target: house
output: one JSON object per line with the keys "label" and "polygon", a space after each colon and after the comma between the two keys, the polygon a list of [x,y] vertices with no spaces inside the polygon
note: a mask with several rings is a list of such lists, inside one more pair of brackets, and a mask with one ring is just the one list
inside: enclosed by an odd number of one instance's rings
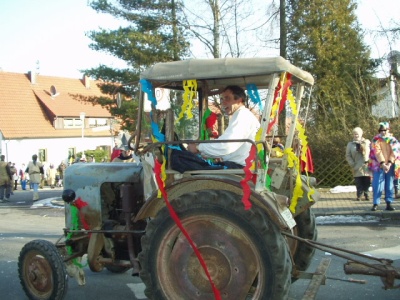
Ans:
{"label": "house", "polygon": [[396,118],[400,116],[399,105],[400,98],[399,95],[400,91],[398,87],[399,84],[397,79],[394,75],[390,75],[390,77],[386,78],[379,78],[379,87],[378,91],[373,94],[378,98],[377,104],[372,106],[372,115],[382,118],[387,118],[391,119]]}
{"label": "house", "polygon": [[400,105],[400,75],[399,71],[400,59],[400,51],[392,50],[388,55],[387,59],[390,65],[390,73],[389,77],[379,79],[379,89],[374,95],[378,97],[378,103],[372,107],[372,115],[379,117],[392,118],[396,118],[400,116],[399,103]]}
{"label": "house", "polygon": [[77,79],[43,76],[32,72],[24,73],[0,72],[0,154],[5,155],[7,161],[15,162],[17,166],[30,161],[33,154],[37,154],[40,161],[57,165],[62,161],[67,161],[69,157],[85,150],[93,150],[98,147],[102,147],[110,152],[115,143],[114,138],[114,118],[107,109],[83,100],[86,97],[103,95],[97,85],[98,82],[92,81],[86,76],[81,79]]}

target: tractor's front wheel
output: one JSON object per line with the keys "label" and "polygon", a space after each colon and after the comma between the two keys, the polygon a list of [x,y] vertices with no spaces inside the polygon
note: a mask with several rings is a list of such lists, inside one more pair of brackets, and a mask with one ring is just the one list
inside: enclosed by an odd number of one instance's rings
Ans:
{"label": "tractor's front wheel", "polygon": [[[241,200],[241,196],[225,191],[204,190],[183,195],[171,203],[179,218],[203,258],[213,282],[220,293],[222,299],[286,299],[289,291],[292,265],[290,259],[287,243],[280,233],[278,228],[261,209],[254,205],[250,210],[245,211]],[[183,234],[170,215],[167,207],[161,209],[155,218],[150,221],[146,229],[146,235],[142,237],[142,252],[138,255],[142,268],[140,275],[146,286],[145,295],[151,299],[214,299],[212,287],[194,251]]]}
{"label": "tractor's front wheel", "polygon": [[68,284],[68,278],[63,260],[56,247],[53,243],[45,240],[35,240],[25,244],[25,245],[20,252],[18,263],[18,268],[19,276],[22,287],[29,299],[36,300],[45,300],[50,299],[55,300],[59,300],[63,299],[66,293]]}

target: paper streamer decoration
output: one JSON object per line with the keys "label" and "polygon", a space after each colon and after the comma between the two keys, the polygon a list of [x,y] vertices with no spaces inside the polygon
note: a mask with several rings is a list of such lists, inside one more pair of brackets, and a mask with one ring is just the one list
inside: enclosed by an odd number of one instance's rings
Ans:
{"label": "paper streamer decoration", "polygon": [[[153,104],[154,108],[157,108],[157,101],[153,91],[153,87],[151,83],[147,80],[141,78],[140,83],[143,91],[147,94],[148,98],[149,101]],[[152,141],[155,142],[165,142],[165,136],[162,132],[161,134],[158,124],[154,121],[152,112],[150,112],[151,123],[152,135]],[[166,159],[164,159],[163,162],[161,169],[162,172],[161,177],[164,182],[166,178],[165,165],[166,167]],[[164,144],[162,147],[161,145],[161,150],[165,158],[166,158],[167,154],[167,149]],[[158,194],[158,198],[161,198],[161,192],[159,187]]]}
{"label": "paper streamer decoration", "polygon": [[186,114],[187,118],[190,119],[193,117],[192,111],[193,103],[193,99],[196,95],[197,91],[197,81],[195,80],[184,80],[183,83],[184,92],[183,97],[183,102],[179,116],[177,121],[178,121],[183,118],[184,114]]}
{"label": "paper streamer decoration", "polygon": [[150,81],[143,79],[141,79],[140,82],[142,89],[148,96],[148,100],[155,106],[157,105],[157,101],[154,94],[152,85]]}
{"label": "paper streamer decoration", "polygon": [[249,96],[251,101],[255,104],[259,106],[260,110],[262,110],[262,105],[261,98],[260,98],[257,86],[254,84],[247,84],[246,86],[247,92]]}
{"label": "paper streamer decoration", "polygon": [[179,218],[174,209],[170,203],[168,199],[167,193],[164,188],[165,184],[160,176],[162,172],[161,171],[161,166],[157,159],[155,159],[155,175],[157,183],[164,199],[166,205],[172,218],[181,231],[184,235],[195,253],[210,283],[216,300],[221,300],[221,296],[219,291],[216,287],[207,268],[206,264],[200,252],[186,230],[183,226]]}
{"label": "paper streamer decoration", "polygon": [[243,194],[242,201],[244,205],[244,210],[248,210],[252,207],[252,203],[250,201],[251,190],[248,184],[249,181],[253,179],[252,168],[256,153],[256,149],[254,145],[252,145],[250,149],[249,156],[246,158],[245,163],[246,163],[244,169],[245,175],[244,179],[240,181],[243,190]]}
{"label": "paper streamer decoration", "polygon": [[273,106],[271,112],[270,122],[267,129],[267,133],[270,133],[275,124],[277,123],[279,114],[281,113],[285,106],[285,103],[287,99],[287,95],[290,89],[291,83],[291,74],[287,73],[282,73],[277,87],[275,91],[274,100]]}
{"label": "paper streamer decoration", "polygon": [[[296,184],[294,189],[293,196],[291,202],[290,209],[294,214],[299,198],[303,197],[300,162],[293,152],[293,148],[289,148],[291,152],[285,150],[285,152],[288,156],[288,168],[290,165],[294,166],[297,172],[296,180]],[[304,128],[297,117],[296,125],[296,129],[298,132],[298,137],[300,142],[301,148],[301,154],[300,158],[307,166],[307,155],[308,143]],[[295,102],[295,98],[290,88],[287,91],[287,99],[291,108],[293,115],[298,115],[298,111],[297,106]],[[307,182],[309,187],[309,191],[307,195],[309,201],[313,201],[311,197],[316,191],[310,187],[308,179]],[[308,178],[308,173],[306,177]]]}
{"label": "paper streamer decoration", "polygon": [[[84,219],[84,217],[80,212],[80,208],[81,208],[88,205],[87,203],[82,201],[80,197],[78,199],[71,204],[70,204],[71,226],[70,230],[79,230],[81,229],[80,225],[80,221],[81,221],[83,225],[82,225],[85,229],[89,229],[89,227]],[[73,264],[80,268],[84,268],[87,264],[83,265],[80,262],[78,258],[73,258],[75,259],[72,259]],[[66,246],[66,248],[68,255],[72,255],[73,251],[71,246]],[[73,233],[69,232],[66,237],[66,241],[70,240],[72,237]],[[78,202],[78,208],[76,205],[75,207],[77,200]]]}
{"label": "paper streamer decoration", "polygon": [[211,132],[211,137],[216,138],[218,137],[218,133],[214,131],[214,127],[217,122],[218,116],[217,114],[213,112],[208,108],[207,109],[203,115],[202,122],[200,138],[202,140],[209,140],[210,138],[210,134]]}

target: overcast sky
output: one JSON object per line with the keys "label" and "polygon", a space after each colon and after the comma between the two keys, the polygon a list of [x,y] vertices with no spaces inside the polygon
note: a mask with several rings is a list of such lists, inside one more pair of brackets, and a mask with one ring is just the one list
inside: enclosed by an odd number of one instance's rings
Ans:
{"label": "overcast sky", "polygon": [[[118,21],[107,15],[99,14],[87,6],[87,0],[0,0],[0,67],[3,71],[23,73],[36,69],[36,62],[39,61],[39,74],[64,77],[81,78],[79,70],[96,67],[101,63],[117,67],[123,67],[124,63],[106,54],[90,50],[88,46],[90,39],[84,36],[86,31],[96,30],[100,27],[107,29],[118,27]],[[394,0],[359,0],[358,16],[360,21],[367,30],[377,29],[381,23],[385,26],[390,18],[396,18],[400,21],[398,10],[392,7]],[[385,38],[378,39],[370,37],[365,40],[372,49],[372,58],[385,55],[391,50]],[[394,50],[400,50],[400,42],[392,46]]]}

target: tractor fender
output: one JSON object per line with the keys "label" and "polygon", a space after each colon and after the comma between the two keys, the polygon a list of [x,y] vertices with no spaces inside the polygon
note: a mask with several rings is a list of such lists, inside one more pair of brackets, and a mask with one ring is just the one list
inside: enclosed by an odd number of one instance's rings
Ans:
{"label": "tractor fender", "polygon": [[[242,179],[241,177],[229,176],[203,176],[186,177],[176,181],[165,188],[170,202],[179,197],[185,194],[201,190],[225,190],[235,193],[239,195],[243,195],[243,189],[240,183]],[[279,212],[279,205],[283,202],[282,197],[287,198],[269,191],[267,192],[258,193],[253,190],[251,190],[250,200],[252,204],[257,206],[264,210],[271,220],[281,228],[286,230],[289,226]],[[165,201],[162,197],[158,198],[156,190],[142,207],[136,216],[134,221],[136,221],[151,217],[155,217],[159,210],[166,206]]]}

